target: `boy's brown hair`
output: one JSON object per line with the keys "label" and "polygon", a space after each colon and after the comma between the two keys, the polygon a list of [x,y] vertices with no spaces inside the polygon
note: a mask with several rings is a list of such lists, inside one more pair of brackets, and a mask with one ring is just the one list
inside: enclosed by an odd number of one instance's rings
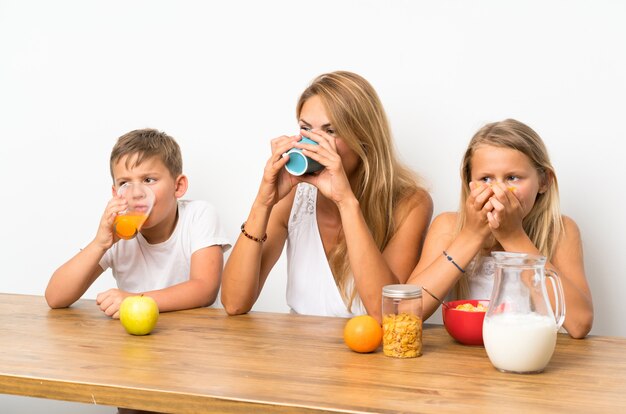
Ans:
{"label": "boy's brown hair", "polygon": [[[148,128],[146,129],[134,130],[123,135],[119,138],[112,150],[110,158],[110,165],[111,175],[113,178],[113,166],[124,156],[134,154],[138,156],[133,160],[135,166],[140,164],[145,160],[152,157],[158,157],[165,165],[173,178],[175,179],[182,174],[182,157],[180,148],[176,141],[164,132]],[[126,163],[127,169],[132,158],[128,156]]]}

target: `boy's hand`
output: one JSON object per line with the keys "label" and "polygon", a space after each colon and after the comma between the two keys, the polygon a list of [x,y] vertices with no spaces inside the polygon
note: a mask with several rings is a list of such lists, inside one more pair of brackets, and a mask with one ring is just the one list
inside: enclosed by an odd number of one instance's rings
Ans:
{"label": "boy's hand", "polygon": [[99,307],[106,315],[111,317],[115,319],[119,319],[119,310],[122,302],[126,297],[134,295],[131,293],[127,292],[117,289],[110,289],[97,295],[96,303]]}
{"label": "boy's hand", "polygon": [[120,239],[114,234],[113,227],[114,221],[117,214],[127,209],[128,203],[125,198],[115,195],[108,203],[100,222],[96,236],[94,240],[95,244],[104,250],[108,250],[113,244]]}

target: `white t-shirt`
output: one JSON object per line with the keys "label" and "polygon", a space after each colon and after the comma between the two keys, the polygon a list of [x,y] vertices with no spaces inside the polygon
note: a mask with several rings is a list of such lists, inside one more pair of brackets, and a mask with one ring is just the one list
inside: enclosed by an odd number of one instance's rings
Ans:
{"label": "white t-shirt", "polygon": [[197,250],[214,245],[220,245],[225,253],[230,247],[229,241],[224,235],[215,210],[212,205],[204,201],[178,200],[178,218],[176,226],[170,238],[164,242],[150,245],[140,233],[134,238],[130,240],[121,240],[114,244],[105,254],[99,263],[103,270],[111,268],[119,289],[135,293],[161,289],[184,282],[189,280],[191,255]]}
{"label": "white t-shirt", "polygon": [[299,314],[344,317],[350,317],[367,313],[357,295],[349,312],[336,284],[325,253],[318,227],[316,215],[316,209],[317,187],[304,183],[300,183],[297,188],[288,224],[287,253],[287,303],[291,311]]}

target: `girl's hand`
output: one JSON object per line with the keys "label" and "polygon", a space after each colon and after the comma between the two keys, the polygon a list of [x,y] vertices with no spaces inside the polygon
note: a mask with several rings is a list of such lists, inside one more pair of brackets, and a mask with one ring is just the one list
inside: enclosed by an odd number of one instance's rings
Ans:
{"label": "girl's hand", "polygon": [[465,208],[466,219],[463,229],[468,231],[471,234],[479,235],[484,241],[491,233],[488,220],[488,214],[494,209],[490,199],[493,195],[492,189],[487,185],[474,182],[469,183],[470,192],[466,201]]}
{"label": "girl's hand", "polygon": [[127,297],[132,295],[131,293],[127,292],[117,289],[110,289],[97,295],[96,303],[103,312],[114,319],[119,319],[119,311],[122,301]]}
{"label": "girl's hand", "polygon": [[97,246],[104,250],[108,250],[111,246],[120,239],[115,234],[113,230],[113,226],[115,218],[118,214],[128,208],[128,203],[126,199],[115,194],[112,199],[109,201],[101,219],[94,241]]}
{"label": "girl's hand", "polygon": [[496,239],[501,243],[505,238],[521,234],[525,234],[522,223],[524,216],[524,211],[520,202],[513,192],[507,189],[505,185],[500,183],[494,183],[492,187],[493,195],[489,198],[494,209],[487,214],[490,229]]}
{"label": "girl's hand", "polygon": [[289,193],[293,187],[298,183],[297,179],[286,171],[285,165],[290,158],[284,154],[295,146],[296,142],[301,138],[297,135],[295,136],[281,136],[271,141],[272,154],[265,166],[262,181],[257,196],[257,201],[263,205],[268,207],[272,207]]}
{"label": "girl's hand", "polygon": [[302,130],[303,135],[318,143],[319,145],[299,143],[295,146],[302,149],[304,155],[318,162],[325,167],[319,173],[300,176],[299,181],[306,182],[313,185],[326,197],[332,200],[339,205],[344,201],[355,197],[344,169],[341,157],[337,151],[337,147],[336,138],[326,132],[315,130]]}

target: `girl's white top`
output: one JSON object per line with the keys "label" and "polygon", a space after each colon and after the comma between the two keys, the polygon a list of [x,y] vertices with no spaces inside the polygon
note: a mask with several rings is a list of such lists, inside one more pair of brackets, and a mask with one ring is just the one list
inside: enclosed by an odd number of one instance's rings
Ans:
{"label": "girl's white top", "polygon": [[466,299],[473,299],[488,300],[490,299],[494,283],[495,271],[495,259],[489,255],[484,257],[475,257],[470,263],[468,267],[469,270],[467,275],[469,288],[469,297]]}
{"label": "girl's white top", "polygon": [[317,188],[306,183],[300,183],[297,188],[288,224],[287,253],[287,303],[292,312],[299,314],[344,317],[350,317],[367,313],[358,297],[353,301],[351,313],[347,308],[335,281],[326,256],[317,223],[316,210]]}

